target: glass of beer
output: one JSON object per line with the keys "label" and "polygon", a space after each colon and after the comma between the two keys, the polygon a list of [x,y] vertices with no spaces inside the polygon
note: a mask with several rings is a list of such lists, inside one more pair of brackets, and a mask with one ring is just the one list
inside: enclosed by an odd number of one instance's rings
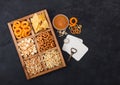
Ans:
{"label": "glass of beer", "polygon": [[67,28],[69,24],[69,20],[68,17],[63,14],[59,14],[54,17],[52,22],[55,29],[59,30],[58,31],[62,30],[66,30],[66,28]]}

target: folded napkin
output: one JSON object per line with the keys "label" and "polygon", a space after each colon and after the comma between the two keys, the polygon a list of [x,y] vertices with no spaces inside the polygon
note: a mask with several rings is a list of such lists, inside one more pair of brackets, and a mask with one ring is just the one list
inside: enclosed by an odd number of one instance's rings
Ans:
{"label": "folded napkin", "polygon": [[83,44],[83,40],[79,38],[75,37],[71,35],[67,35],[65,39],[64,38],[64,43],[62,49],[62,50],[66,52],[70,55],[71,55],[71,48],[74,48],[78,51],[76,53],[72,55],[73,58],[77,61],[78,61],[85,55],[88,50],[88,47]]}

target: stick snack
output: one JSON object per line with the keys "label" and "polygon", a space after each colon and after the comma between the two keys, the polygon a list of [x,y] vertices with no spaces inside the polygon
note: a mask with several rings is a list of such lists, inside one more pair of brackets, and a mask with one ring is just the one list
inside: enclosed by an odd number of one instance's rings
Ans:
{"label": "stick snack", "polygon": [[8,25],[10,31],[17,51],[23,68],[27,79],[29,79],[45,74],[50,72],[61,68],[66,66],[65,62],[64,60],[59,46],[54,32],[49,18],[48,14],[46,10],[41,10],[43,11],[40,11],[22,18],[9,22]]}

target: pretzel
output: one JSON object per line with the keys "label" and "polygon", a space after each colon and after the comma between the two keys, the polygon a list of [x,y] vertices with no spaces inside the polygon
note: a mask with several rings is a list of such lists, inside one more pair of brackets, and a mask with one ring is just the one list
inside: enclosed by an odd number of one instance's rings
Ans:
{"label": "pretzel", "polygon": [[50,33],[49,35],[49,32],[46,32],[46,37],[49,37]]}
{"label": "pretzel", "polygon": [[38,44],[43,45],[44,45],[44,40],[41,40],[41,43]]}
{"label": "pretzel", "polygon": [[78,27],[72,27],[70,31],[72,34],[80,34],[81,30],[81,29],[76,28]]}
{"label": "pretzel", "polygon": [[46,49],[47,48],[42,45],[39,49],[40,52],[42,52],[46,50]]}
{"label": "pretzel", "polygon": [[51,44],[51,48],[55,47],[55,42],[52,42]]}
{"label": "pretzel", "polygon": [[36,38],[39,48],[40,52],[42,52],[51,48],[55,47],[56,45],[54,41],[53,37],[50,31],[46,32],[41,32]]}
{"label": "pretzel", "polygon": [[46,50],[51,48],[49,43],[47,44],[46,45]]}
{"label": "pretzel", "polygon": [[75,25],[77,26],[69,27],[71,33],[74,34],[80,34],[81,33],[82,25]]}

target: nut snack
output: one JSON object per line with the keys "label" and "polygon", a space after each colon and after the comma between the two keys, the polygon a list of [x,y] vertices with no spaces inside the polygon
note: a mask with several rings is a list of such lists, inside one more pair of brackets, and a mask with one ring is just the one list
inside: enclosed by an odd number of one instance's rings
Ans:
{"label": "nut snack", "polygon": [[18,42],[18,49],[22,57],[25,59],[29,57],[31,56],[29,55],[33,55],[37,53],[37,51],[34,40],[31,38],[26,38]]}
{"label": "nut snack", "polygon": [[23,68],[27,79],[31,79],[38,76],[48,73],[61,68],[65,67],[66,65],[64,60],[59,46],[53,29],[48,15],[47,10],[44,10],[31,14],[22,18],[9,22],[8,25],[10,31],[15,45],[17,51]]}
{"label": "nut snack", "polygon": [[39,56],[35,57],[34,57],[28,60],[24,61],[25,65],[27,71],[30,76],[33,76],[38,73],[44,70],[43,69],[43,68],[41,64]]}
{"label": "nut snack", "polygon": [[42,55],[43,59],[43,63],[44,62],[46,66],[45,65],[46,69],[50,69],[58,66],[62,64],[60,57],[59,58],[60,55],[58,51],[58,50],[53,49],[53,50],[48,51]]}

